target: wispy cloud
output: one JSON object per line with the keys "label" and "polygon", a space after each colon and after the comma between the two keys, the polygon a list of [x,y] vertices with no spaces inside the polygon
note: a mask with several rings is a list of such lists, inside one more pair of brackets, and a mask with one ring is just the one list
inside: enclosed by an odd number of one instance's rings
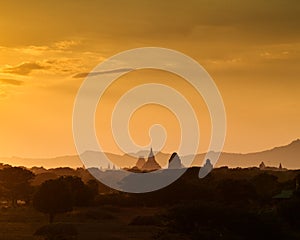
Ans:
{"label": "wispy cloud", "polygon": [[48,68],[36,62],[25,62],[16,66],[12,66],[6,67],[1,70],[2,73],[7,73],[21,75],[27,75],[31,73],[32,71],[37,70],[42,70]]}
{"label": "wispy cloud", "polygon": [[80,43],[79,41],[67,40],[63,41],[56,42],[54,45],[54,48],[56,48],[60,50],[64,50],[69,49],[72,47],[79,45]]}
{"label": "wispy cloud", "polygon": [[0,79],[0,83],[4,84],[9,85],[19,86],[23,84],[24,82],[20,80],[12,79]]}
{"label": "wispy cloud", "polygon": [[128,72],[134,70],[133,68],[119,68],[121,69],[116,69],[105,71],[98,72],[94,72],[88,73],[89,72],[79,73],[73,76],[73,78],[84,78],[88,76],[88,75],[93,76],[101,75],[106,74],[118,73],[123,72]]}

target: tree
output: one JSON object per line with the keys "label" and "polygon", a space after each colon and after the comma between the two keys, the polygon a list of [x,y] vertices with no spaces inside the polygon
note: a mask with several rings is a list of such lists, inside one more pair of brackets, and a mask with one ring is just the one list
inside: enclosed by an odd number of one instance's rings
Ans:
{"label": "tree", "polygon": [[228,203],[233,203],[237,204],[239,202],[243,204],[244,204],[252,200],[256,199],[257,196],[255,190],[253,186],[249,181],[241,179],[242,180],[230,179],[226,179],[221,182],[218,185],[216,189],[216,193],[218,198]]}
{"label": "tree", "polygon": [[87,186],[89,190],[90,191],[93,198],[98,195],[99,191],[99,182],[97,180],[93,179],[92,179],[87,182]]}
{"label": "tree", "polygon": [[277,177],[273,175],[267,173],[263,173],[256,176],[252,179],[252,182],[255,187],[256,193],[257,191],[258,196],[262,201],[267,203],[278,191],[278,184]]}
{"label": "tree", "polygon": [[55,215],[61,213],[71,211],[73,207],[80,206],[88,206],[95,196],[92,189],[87,185],[84,184],[81,178],[73,176],[66,176],[53,180],[49,180],[43,183],[35,195],[33,200],[33,204],[36,209],[41,212],[49,214],[49,220],[52,224]]}
{"label": "tree", "polygon": [[34,176],[34,174],[30,171],[24,168],[18,167],[7,167],[0,170],[0,184],[2,188],[1,193],[2,191],[3,197],[10,201],[11,201],[13,207],[17,206],[17,200],[23,200],[26,202],[29,200],[32,193],[32,188],[30,184],[30,180],[32,180]]}
{"label": "tree", "polygon": [[279,204],[278,211],[280,215],[281,216],[293,227],[296,229],[299,229],[300,219],[300,199],[296,196],[291,199],[284,201]]}
{"label": "tree", "polygon": [[73,206],[85,206],[89,205],[93,197],[91,189],[86,185],[84,183],[81,179],[81,178],[74,176],[68,176],[64,177],[61,177],[61,180],[64,182],[71,193],[72,203]]}
{"label": "tree", "polygon": [[50,180],[44,182],[36,193],[33,200],[33,206],[39,211],[45,213],[49,215],[49,222],[52,223],[56,214],[63,213],[67,212],[72,210],[73,205],[72,194],[69,187],[68,187],[63,178],[58,178],[60,179]]}

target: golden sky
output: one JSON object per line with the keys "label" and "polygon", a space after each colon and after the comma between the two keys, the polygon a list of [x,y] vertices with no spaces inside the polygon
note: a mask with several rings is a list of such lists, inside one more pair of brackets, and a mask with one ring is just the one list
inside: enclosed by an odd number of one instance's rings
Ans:
{"label": "golden sky", "polygon": [[[195,59],[208,71],[215,81],[223,97],[227,115],[227,136],[224,150],[228,152],[252,152],[288,143],[300,136],[300,15],[300,4],[299,0],[239,1],[196,0],[192,1],[149,1],[143,0],[121,1],[43,0],[45,1],[0,1],[0,30],[0,156],[46,157],[76,153],[72,136],[72,115],[73,105],[77,90],[84,79],[84,74],[92,70],[98,63],[119,52],[133,48],[153,46],[169,48],[182,52]],[[180,89],[196,108],[197,115],[200,119],[201,139],[200,151],[206,150],[210,133],[209,115],[201,97],[195,95],[182,79],[173,75],[152,70],[148,71],[132,72],[120,79],[105,96],[103,111],[109,112],[119,95],[130,86],[145,82],[172,83],[174,88]],[[147,144],[149,125],[160,122],[167,126],[168,138],[164,151],[173,152],[178,144],[178,123],[171,113],[156,106],[142,108],[133,116],[131,128],[133,137],[141,144]],[[119,153],[111,138],[110,131],[105,126],[103,112],[98,109],[96,124],[107,151]],[[128,79],[132,80],[130,85]]]}

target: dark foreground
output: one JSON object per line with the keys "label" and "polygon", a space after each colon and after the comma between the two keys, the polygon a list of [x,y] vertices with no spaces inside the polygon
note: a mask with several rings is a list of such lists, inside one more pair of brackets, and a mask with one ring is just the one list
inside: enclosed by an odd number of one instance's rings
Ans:
{"label": "dark foreground", "polygon": [[[89,239],[93,240],[108,239],[211,239],[300,239],[300,193],[298,187],[300,176],[300,171],[262,171],[256,168],[250,169],[216,169],[205,178],[200,180],[197,176],[199,168],[192,168],[177,181],[166,188],[152,193],[142,194],[127,194],[114,191],[92,181],[86,177],[80,176],[74,172],[75,176],[63,177],[51,181],[59,181],[61,187],[65,181],[71,190],[72,195],[61,194],[56,188],[54,194],[49,187],[45,199],[40,190],[46,184],[39,184],[30,188],[30,191],[23,192],[24,186],[20,189],[20,195],[16,194],[17,185],[6,184],[0,169],[0,177],[2,189],[1,200],[10,205],[3,205],[0,211],[0,240],[51,239],[55,240],[70,239]],[[59,206],[53,205],[53,200],[60,199]],[[38,176],[36,175],[31,178],[31,185]],[[13,193],[18,196],[16,200],[11,198]],[[53,219],[49,217],[49,211],[54,214]],[[63,202],[67,200],[67,205],[62,208]],[[67,192],[67,187],[62,193]],[[88,199],[82,196],[89,196]],[[52,219],[53,223],[48,222]]]}

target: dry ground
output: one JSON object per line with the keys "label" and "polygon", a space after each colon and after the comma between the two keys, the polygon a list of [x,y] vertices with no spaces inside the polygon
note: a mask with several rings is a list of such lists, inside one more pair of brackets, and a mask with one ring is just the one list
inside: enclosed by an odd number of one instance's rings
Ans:
{"label": "dry ground", "polygon": [[[118,208],[111,206],[105,206],[107,207],[87,208],[76,209],[69,213],[59,215],[55,218],[55,222],[70,223],[74,224],[78,231],[78,240],[98,240],[103,239],[107,240],[120,239],[155,239],[155,234],[163,229],[159,227],[151,226],[138,226],[130,225],[130,223],[135,217],[140,216],[153,215],[157,213],[160,209],[148,208]],[[41,226],[48,224],[48,220],[47,216],[34,210],[35,209],[24,207],[13,209],[0,209],[0,240],[27,240],[38,239],[32,235]]]}

